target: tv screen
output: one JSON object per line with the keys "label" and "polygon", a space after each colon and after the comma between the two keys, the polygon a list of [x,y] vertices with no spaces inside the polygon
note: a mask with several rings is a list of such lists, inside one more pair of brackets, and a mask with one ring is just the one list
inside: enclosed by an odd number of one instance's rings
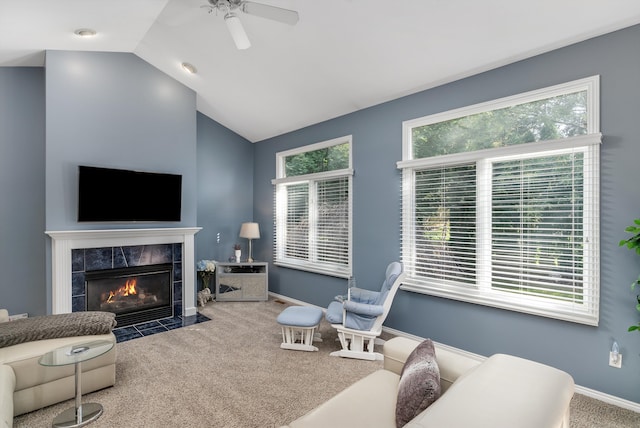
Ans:
{"label": "tv screen", "polygon": [[80,165],[79,169],[78,222],[176,222],[181,220],[181,201],[182,179],[181,175],[85,166]]}

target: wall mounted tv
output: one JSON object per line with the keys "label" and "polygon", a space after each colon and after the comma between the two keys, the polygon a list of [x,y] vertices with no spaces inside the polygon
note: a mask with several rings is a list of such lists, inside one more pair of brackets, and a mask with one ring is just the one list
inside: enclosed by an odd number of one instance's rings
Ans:
{"label": "wall mounted tv", "polygon": [[176,222],[181,220],[182,175],[106,168],[79,165],[78,222]]}

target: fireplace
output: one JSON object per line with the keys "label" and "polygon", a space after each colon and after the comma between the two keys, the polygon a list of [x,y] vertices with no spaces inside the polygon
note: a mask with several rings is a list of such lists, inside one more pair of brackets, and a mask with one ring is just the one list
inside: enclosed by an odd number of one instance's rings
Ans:
{"label": "fireplace", "polygon": [[[133,246],[146,246],[164,244],[172,244],[174,247],[172,259],[174,264],[174,315],[189,317],[197,314],[195,303],[195,254],[194,235],[202,228],[194,227],[179,228],[119,229],[89,230],[45,231],[51,238],[51,314],[69,313],[86,310],[85,303],[86,298],[84,288],[86,271],[122,267],[123,259],[112,254],[112,261],[95,268],[92,264],[90,270],[83,260],[81,267],[76,267],[76,256],[83,249],[95,249],[109,247],[123,248]],[[164,263],[169,261],[157,261],[153,258],[153,263]],[[141,263],[127,263],[130,266]]]}
{"label": "fireplace", "polygon": [[86,310],[105,311],[115,313],[118,327],[130,325],[152,320],[173,317],[173,267],[171,263],[157,264],[92,271],[85,273],[86,301]]}

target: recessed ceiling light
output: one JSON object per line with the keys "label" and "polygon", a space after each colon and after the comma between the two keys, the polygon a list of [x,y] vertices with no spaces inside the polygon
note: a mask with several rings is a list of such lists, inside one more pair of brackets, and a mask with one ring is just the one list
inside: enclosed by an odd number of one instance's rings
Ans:
{"label": "recessed ceiling light", "polygon": [[181,65],[184,70],[192,74],[196,74],[197,72],[197,70],[195,66],[189,63],[185,62],[184,61]]}
{"label": "recessed ceiling light", "polygon": [[91,29],[85,28],[81,28],[76,30],[73,33],[81,37],[92,37],[96,35],[97,33],[96,31]]}

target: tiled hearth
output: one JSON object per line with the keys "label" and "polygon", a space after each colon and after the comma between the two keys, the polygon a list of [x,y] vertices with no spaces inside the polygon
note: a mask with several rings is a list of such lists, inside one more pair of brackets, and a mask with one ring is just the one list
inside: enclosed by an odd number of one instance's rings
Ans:
{"label": "tiled hearth", "polygon": [[119,342],[206,321],[208,318],[198,314],[195,305],[194,243],[193,236],[201,228],[168,228],[166,229],[139,229],[48,231],[47,233],[52,239],[52,302],[51,313],[66,313],[86,310],[85,295],[85,273],[94,270],[114,269],[127,266],[137,266],[162,263],[171,263],[173,267],[174,317],[120,328],[114,331]]}
{"label": "tiled hearth", "polygon": [[165,332],[171,330],[211,320],[209,318],[199,313],[195,315],[186,317],[178,315],[170,318],[155,321],[151,321],[139,324],[114,329],[114,333],[118,342],[122,342],[159,333]]}

